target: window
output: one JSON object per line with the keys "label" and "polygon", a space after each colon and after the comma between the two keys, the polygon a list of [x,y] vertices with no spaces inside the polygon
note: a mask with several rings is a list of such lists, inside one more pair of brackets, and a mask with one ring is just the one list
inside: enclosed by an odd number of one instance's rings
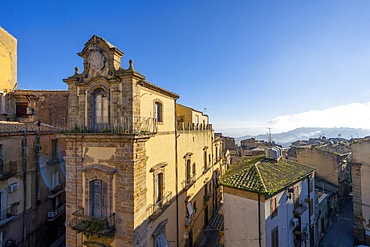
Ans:
{"label": "window", "polygon": [[27,108],[28,104],[26,103],[16,103],[16,116],[19,117],[26,117],[27,115]]}
{"label": "window", "polygon": [[204,153],[204,171],[208,170],[207,169],[207,150],[205,150]]}
{"label": "window", "polygon": [[155,106],[154,108],[155,114],[155,118],[157,122],[162,123],[163,121],[163,107],[161,103],[159,102],[155,102]]}
{"label": "window", "polygon": [[270,204],[270,210],[271,218],[275,217],[278,213],[278,207],[276,197],[272,198],[271,197]]}
{"label": "window", "polygon": [[271,235],[271,246],[274,247],[278,247],[279,245],[278,231],[278,227],[277,227],[273,229]]}
{"label": "window", "polygon": [[[156,193],[155,191],[156,197],[156,202],[157,204],[161,202],[163,198],[163,173],[158,173],[156,176]],[[157,205],[160,207],[163,205]]]}
{"label": "window", "polygon": [[188,160],[186,162],[186,177],[187,183],[190,183],[191,175],[191,162],[192,161]]}
{"label": "window", "polygon": [[198,124],[199,122],[199,116],[197,114],[195,117],[195,123]]}
{"label": "window", "polygon": [[216,145],[216,152],[215,150],[216,156],[216,162],[218,159],[218,147]]}
{"label": "window", "polygon": [[93,119],[95,130],[100,130],[105,127],[108,121],[108,100],[104,93],[103,89],[96,89],[94,92],[93,96],[94,102],[94,112]]}
{"label": "window", "polygon": [[169,246],[165,236],[165,234],[166,233],[162,232],[157,236],[156,241],[156,247],[165,247]]}
{"label": "window", "polygon": [[101,180],[96,179],[90,182],[91,198],[90,204],[91,206],[90,215],[97,218],[106,218],[107,216],[107,201],[108,203],[107,196],[107,183]]}
{"label": "window", "polygon": [[190,223],[193,217],[194,213],[194,212],[191,202],[187,202],[186,209],[186,215],[185,224],[187,227]]}
{"label": "window", "polygon": [[55,171],[54,173],[53,171],[52,178],[52,188],[54,188],[60,184],[59,181],[59,171]]}

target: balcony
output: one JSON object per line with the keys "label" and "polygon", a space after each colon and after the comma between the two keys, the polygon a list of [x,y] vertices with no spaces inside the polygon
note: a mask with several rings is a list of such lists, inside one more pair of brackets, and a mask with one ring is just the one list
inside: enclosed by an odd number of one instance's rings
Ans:
{"label": "balcony", "polygon": [[73,213],[74,219],[67,225],[70,227],[78,233],[89,234],[97,235],[97,236],[109,238],[109,237],[113,237],[115,232],[115,215],[114,213],[109,216],[106,218],[97,218],[90,216],[84,215],[84,210],[83,208]]}
{"label": "balcony", "polygon": [[0,180],[8,179],[9,178],[17,174],[17,163],[13,161],[11,161],[8,163],[2,164],[2,166],[0,162]]}
{"label": "balcony", "polygon": [[172,196],[172,192],[168,191],[163,198],[163,199],[156,203],[149,205],[149,207],[147,209],[147,216],[148,216],[153,220],[157,218],[171,203]]}
{"label": "balcony", "polygon": [[65,204],[64,204],[60,206],[55,210],[53,211],[48,211],[48,221],[53,221],[65,212]]}
{"label": "balcony", "polygon": [[64,185],[62,184],[60,184],[56,186],[51,190],[49,191],[48,198],[50,199],[54,198],[59,195],[65,192],[64,187]]}
{"label": "balcony", "polygon": [[93,118],[81,119],[79,124],[74,127],[74,129],[65,131],[63,132],[70,133],[101,133],[124,134],[153,134],[157,133],[157,122],[155,118],[150,117],[134,116],[128,117],[106,118]]}
{"label": "balcony", "polygon": [[182,188],[185,189],[187,189],[191,187],[196,181],[196,174],[193,174],[193,176],[187,179],[183,180],[182,184]]}
{"label": "balcony", "polygon": [[212,130],[212,125],[210,124],[198,124],[190,122],[177,122],[177,130],[180,131],[207,131]]}
{"label": "balcony", "polygon": [[294,231],[295,236],[294,243],[295,246],[301,246],[303,242],[305,242],[308,237],[307,231],[306,227],[303,231],[297,231],[299,230]]}
{"label": "balcony", "polygon": [[5,209],[0,212],[0,226],[1,226],[11,221],[17,217],[18,213],[18,208],[19,202],[18,202],[11,204],[11,206]]}

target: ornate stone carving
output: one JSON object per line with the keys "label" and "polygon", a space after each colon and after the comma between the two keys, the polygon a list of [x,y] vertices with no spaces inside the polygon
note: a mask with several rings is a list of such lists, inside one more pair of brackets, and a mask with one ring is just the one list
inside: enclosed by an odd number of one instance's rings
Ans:
{"label": "ornate stone carving", "polygon": [[91,45],[89,48],[90,52],[91,52],[89,56],[88,57],[88,63],[90,64],[91,68],[100,73],[101,73],[103,68],[104,68],[105,62],[105,58],[102,54],[99,47],[95,45]]}

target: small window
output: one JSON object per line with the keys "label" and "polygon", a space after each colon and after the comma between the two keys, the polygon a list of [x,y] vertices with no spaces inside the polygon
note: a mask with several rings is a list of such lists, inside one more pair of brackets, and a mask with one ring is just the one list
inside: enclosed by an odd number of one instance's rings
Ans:
{"label": "small window", "polygon": [[279,247],[279,240],[278,231],[278,227],[277,227],[273,229],[271,233],[271,246],[274,247]]}
{"label": "small window", "polygon": [[163,197],[163,173],[159,173],[158,175],[157,173],[156,180],[156,203],[158,203],[162,201]]}
{"label": "small window", "polygon": [[204,154],[204,170],[208,169],[207,168],[207,152],[205,149]]}
{"label": "small window", "polygon": [[162,123],[163,121],[163,107],[161,103],[159,102],[155,102],[155,118],[157,122]]}
{"label": "small window", "polygon": [[186,165],[186,179],[188,183],[190,182],[191,174],[191,161],[189,160],[187,160]]}
{"label": "small window", "polygon": [[199,116],[197,114],[195,117],[195,123],[198,124],[199,122]]}
{"label": "small window", "polygon": [[27,108],[28,104],[26,103],[16,103],[16,116],[19,117],[26,117],[27,115]]}
{"label": "small window", "polygon": [[192,176],[195,177],[196,175],[196,165],[197,164],[193,163],[192,170]]}
{"label": "small window", "polygon": [[52,187],[54,188],[60,184],[59,181],[59,171],[55,171],[52,176]]}
{"label": "small window", "polygon": [[90,215],[94,217],[101,218],[106,218],[107,216],[107,208],[108,200],[107,187],[107,183],[101,180],[96,179],[96,180],[91,181],[90,186],[90,191],[91,195],[90,202],[91,208]]}
{"label": "small window", "polygon": [[157,236],[156,241],[156,247],[167,247],[169,246],[165,236],[165,234],[166,233],[162,232]]}

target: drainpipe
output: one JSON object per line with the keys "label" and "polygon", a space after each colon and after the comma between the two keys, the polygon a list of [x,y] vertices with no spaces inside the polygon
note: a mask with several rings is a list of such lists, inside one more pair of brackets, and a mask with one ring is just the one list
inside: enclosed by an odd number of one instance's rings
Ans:
{"label": "drainpipe", "polygon": [[24,131],[24,135],[22,139],[22,159],[23,179],[23,241],[22,246],[26,246],[26,210],[27,204],[26,206],[27,194],[27,125],[25,125]]}
{"label": "drainpipe", "polygon": [[175,131],[174,129],[175,139],[175,172],[176,190],[175,200],[176,202],[176,246],[179,246],[179,211],[178,204],[179,206],[178,199],[178,147],[177,143],[178,144],[177,140],[179,136],[178,137],[177,130],[177,121],[176,102],[176,98],[174,101],[174,125]]}
{"label": "drainpipe", "polygon": [[261,223],[260,208],[260,194],[258,194],[258,235],[259,247],[263,246],[261,244]]}
{"label": "drainpipe", "polygon": [[39,189],[39,176],[40,154],[40,127],[41,121],[37,121],[37,126],[38,126],[37,130],[36,145],[36,196],[37,206],[40,200]]}

